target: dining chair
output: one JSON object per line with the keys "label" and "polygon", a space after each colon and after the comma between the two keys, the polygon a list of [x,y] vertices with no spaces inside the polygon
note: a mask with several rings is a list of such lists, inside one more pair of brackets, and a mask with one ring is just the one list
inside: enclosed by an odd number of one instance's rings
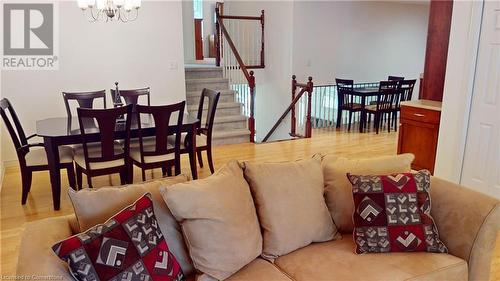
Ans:
{"label": "dining chair", "polygon": [[352,121],[352,117],[353,113],[358,112],[363,112],[363,107],[360,102],[356,102],[355,97],[353,94],[353,80],[340,79],[336,78],[338,107],[337,123],[336,127],[339,128],[342,117],[342,111],[349,111],[348,126],[348,131],[350,131]]}
{"label": "dining chair", "polygon": [[[119,91],[120,98],[124,100],[124,104],[128,105],[131,104],[135,105],[139,104],[139,98],[143,96],[147,97],[147,105],[150,105],[150,88],[148,87],[146,88],[134,89],[122,90],[114,89],[110,89],[111,97],[113,102],[117,101],[116,100],[117,91]],[[121,99],[120,102],[122,102]]]}
{"label": "dining chair", "polygon": [[[36,171],[42,171],[49,170],[46,152],[42,143],[29,143],[28,141],[37,135],[31,135],[27,137],[16,113],[12,105],[8,99],[5,98],[0,101],[0,113],[13,142],[15,147],[21,171],[22,189],[22,194],[21,201],[22,205],[26,204],[27,198],[31,188],[32,178],[32,173]],[[73,163],[73,152],[71,147],[63,146],[59,146],[60,167],[67,170],[68,180],[71,187],[76,187],[75,175]],[[42,147],[42,149],[32,149],[36,147]]]}
{"label": "dining chair", "polygon": [[[171,175],[171,167],[174,166],[176,175],[180,174],[181,169],[180,164],[181,129],[184,115],[185,101],[171,105],[155,106],[148,106],[136,105],[136,111],[138,131],[139,147],[131,147],[130,152],[131,163],[141,168],[142,180],[146,180],[145,170],[149,169],[162,168],[163,174]],[[153,119],[155,126],[154,144],[145,145],[144,140],[141,118],[145,115]],[[170,135],[175,136],[175,141],[173,145],[169,144],[168,138]],[[170,118],[176,118],[175,126],[170,130]],[[130,168],[129,176],[133,175]]]}
{"label": "dining chair", "polygon": [[392,123],[394,127],[394,130],[397,131],[397,117],[401,110],[401,108],[400,103],[404,101],[408,101],[412,99],[412,95],[414,87],[416,83],[416,79],[412,79],[414,80],[403,80],[399,81],[398,86],[398,90],[397,88],[398,93],[395,100],[393,104],[394,106],[392,114]]}
{"label": "dining chair", "polygon": [[[114,104],[118,103],[127,105],[131,104],[134,106],[133,111],[135,114],[135,105],[139,105],[139,98],[146,97],[146,105],[150,105],[150,87],[137,89],[119,90],[118,87],[118,82],[115,82],[116,88],[114,89],[110,89],[111,97]],[[139,147],[139,142],[137,138],[133,138],[130,142],[130,147]],[[154,144],[154,138],[150,137],[146,137],[142,140],[149,145]],[[116,100],[117,96],[117,92],[119,92],[120,100],[118,101]]]}
{"label": "dining chair", "polygon": [[388,76],[388,79],[386,80],[391,81],[401,81],[405,79],[404,77],[396,76]]}
{"label": "dining chair", "polygon": [[[213,162],[212,151],[212,138],[214,122],[218,103],[220,96],[220,92],[204,88],[200,97],[197,115],[197,119],[200,120],[200,127],[197,132],[196,137],[196,150],[199,166],[203,167],[202,151],[206,151],[207,159],[211,173],[215,171]],[[183,133],[181,139],[181,154],[189,153],[189,148],[191,145],[188,138],[186,138],[187,134]],[[206,99],[208,99],[208,106],[206,112],[205,122],[202,122]],[[170,144],[174,143],[173,137],[170,137]]]}
{"label": "dining chair", "polygon": [[[374,117],[374,126],[377,134],[379,133],[379,129],[382,123],[383,115],[389,115],[388,120],[390,120],[390,115],[393,111],[395,98],[397,100],[398,90],[398,81],[381,81],[379,85],[379,90],[377,96],[377,103],[373,105],[369,105],[365,107],[365,112],[369,115],[368,122],[370,122],[370,118],[373,113]],[[388,121],[388,127],[388,132],[390,132],[390,121]]]}
{"label": "dining chair", "polygon": [[[77,182],[78,188],[82,188],[82,174],[86,174],[88,185],[92,189],[92,177],[104,175],[110,175],[116,173],[120,174],[121,185],[128,182],[129,153],[130,132],[132,113],[132,105],[125,106],[109,109],[97,109],[77,108],[78,118],[82,140],[82,145],[83,149],[75,151],[75,157]],[[124,145],[123,147],[115,142],[118,133],[124,134]],[[122,116],[126,117],[124,122],[118,121]],[[96,142],[99,144],[97,147],[89,145]],[[99,137],[94,136],[97,131],[99,133]]]}
{"label": "dining chair", "polygon": [[78,92],[64,92],[62,93],[68,118],[72,118],[72,115],[70,105],[70,101],[74,100],[78,103],[78,107],[85,108],[94,108],[94,100],[98,99],[102,99],[103,106],[104,110],[106,107],[106,103],[105,90],[98,90],[100,91]]}

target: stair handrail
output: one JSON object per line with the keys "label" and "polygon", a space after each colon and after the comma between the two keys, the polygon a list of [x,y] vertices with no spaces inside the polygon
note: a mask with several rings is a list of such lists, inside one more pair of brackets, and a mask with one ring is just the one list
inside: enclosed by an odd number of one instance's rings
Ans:
{"label": "stair handrail", "polygon": [[[309,138],[312,136],[311,119],[311,98],[314,86],[313,79],[310,75],[307,83],[298,83],[296,80],[296,75],[292,75],[292,100],[290,104],[283,113],[268,133],[264,138],[262,142],[266,142],[272,135],[289,113],[292,112],[292,129],[290,135],[294,137],[302,137]],[[295,129],[296,120],[295,119],[295,107],[297,103],[306,92],[307,94],[307,105],[306,124],[305,135],[303,136],[296,134]],[[300,87],[300,90],[297,94],[296,92]]]}
{"label": "stair handrail", "polygon": [[[216,17],[216,65],[220,67],[221,55],[221,40],[223,35],[235,58],[248,84],[250,91],[250,112],[248,122],[248,128],[250,132],[250,142],[255,142],[255,119],[254,115],[255,103],[255,79],[254,72],[247,70],[251,68],[264,68],[264,10],[261,11],[261,17],[222,15],[220,13],[219,7],[215,7]],[[261,54],[260,65],[256,66],[255,65],[247,66],[244,62],[225,26],[223,20],[226,19],[255,20],[260,20],[262,29],[261,48]]]}

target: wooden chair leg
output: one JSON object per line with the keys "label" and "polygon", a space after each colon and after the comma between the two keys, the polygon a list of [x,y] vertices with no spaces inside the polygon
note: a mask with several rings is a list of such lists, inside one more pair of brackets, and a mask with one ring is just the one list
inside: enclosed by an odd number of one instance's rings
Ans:
{"label": "wooden chair leg", "polygon": [[198,149],[197,149],[196,154],[197,152],[197,156],[198,162],[200,167],[203,168],[203,167],[202,151]]}
{"label": "wooden chair leg", "polygon": [[76,190],[78,190],[78,186],[77,188],[76,183],[75,172],[74,167],[72,163],[70,167],[69,165],[66,169],[67,171],[68,180],[70,187]]}
{"label": "wooden chair leg", "polygon": [[141,169],[142,181],[146,181],[146,176],[145,169],[141,167]]}
{"label": "wooden chair leg", "polygon": [[82,189],[82,176],[83,172],[81,167],[77,164],[76,165],[76,176],[77,186],[78,190]]}
{"label": "wooden chair leg", "polygon": [[393,113],[393,121],[394,129],[397,133],[397,128],[398,126],[397,121],[398,113],[397,111]]}
{"label": "wooden chair leg", "polygon": [[166,172],[167,176],[171,177],[173,175],[172,170],[172,166],[167,165],[166,168]]}
{"label": "wooden chair leg", "polygon": [[380,117],[381,119],[380,114],[376,113],[378,114],[375,114],[374,120],[374,124],[376,132],[377,135],[379,132],[379,128],[381,120],[380,121]]}
{"label": "wooden chair leg", "polygon": [[25,205],[27,200],[28,194],[30,192],[32,180],[32,173],[33,172],[24,170],[24,171],[21,172],[22,176],[22,196],[21,201],[22,205]]}
{"label": "wooden chair leg", "polygon": [[132,184],[133,182],[133,175],[134,171],[132,162],[131,164],[130,162],[127,167],[127,182],[128,184]]}
{"label": "wooden chair leg", "polygon": [[337,114],[336,124],[336,128],[340,128],[342,115],[342,110],[340,109],[338,109]]}
{"label": "wooden chair leg", "polygon": [[212,153],[211,145],[210,144],[207,148],[207,157],[210,170],[213,175],[214,172],[214,166],[213,162]]}
{"label": "wooden chair leg", "polygon": [[120,177],[120,181],[121,185],[123,185],[127,184],[128,180],[127,173],[127,167],[125,167],[120,171],[119,175]]}
{"label": "wooden chair leg", "polygon": [[348,133],[350,131],[352,119],[352,111],[349,111],[349,115],[348,128]]}
{"label": "wooden chair leg", "polygon": [[88,184],[88,188],[93,188],[92,181],[92,177],[90,175],[90,171],[88,171],[86,175]]}
{"label": "wooden chair leg", "polygon": [[387,115],[387,121],[388,133],[390,133],[391,129],[392,121],[392,117],[391,112],[388,112]]}
{"label": "wooden chair leg", "polygon": [[167,175],[168,171],[168,166],[169,165],[166,164],[162,165],[161,170],[162,168],[162,176],[165,177]]}

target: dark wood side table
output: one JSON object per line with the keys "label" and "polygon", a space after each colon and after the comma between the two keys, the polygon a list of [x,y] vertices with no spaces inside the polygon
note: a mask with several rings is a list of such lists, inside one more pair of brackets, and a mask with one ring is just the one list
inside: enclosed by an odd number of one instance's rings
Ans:
{"label": "dark wood side table", "polygon": [[423,169],[428,169],[433,175],[434,171],[435,163],[440,121],[441,109],[441,102],[426,100],[420,100],[416,101],[401,102],[400,126],[398,144],[398,154],[407,153],[412,153],[416,156],[412,164],[412,169],[418,170]]}

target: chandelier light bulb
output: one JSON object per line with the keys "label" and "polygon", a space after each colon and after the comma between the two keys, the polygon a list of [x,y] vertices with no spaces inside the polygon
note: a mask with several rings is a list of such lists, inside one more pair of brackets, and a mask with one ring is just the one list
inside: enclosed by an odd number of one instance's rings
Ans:
{"label": "chandelier light bulb", "polygon": [[106,8],[106,0],[97,0],[96,3],[96,5],[97,9],[101,10],[105,8]]}
{"label": "chandelier light bulb", "polygon": [[141,0],[132,0],[132,4],[133,8],[140,8],[141,4]]}
{"label": "chandelier light bulb", "polygon": [[132,0],[125,0],[125,4],[124,7],[127,12],[130,12],[132,10],[133,6]]}
{"label": "chandelier light bulb", "polygon": [[87,9],[89,7],[88,2],[87,0],[78,0],[77,3],[79,8],[83,10]]}
{"label": "chandelier light bulb", "polygon": [[[89,8],[93,8],[95,6],[96,0],[87,0],[87,4]],[[83,3],[83,0],[82,1]]]}
{"label": "chandelier light bulb", "polygon": [[114,5],[118,8],[121,8],[124,4],[125,0],[113,0]]}

